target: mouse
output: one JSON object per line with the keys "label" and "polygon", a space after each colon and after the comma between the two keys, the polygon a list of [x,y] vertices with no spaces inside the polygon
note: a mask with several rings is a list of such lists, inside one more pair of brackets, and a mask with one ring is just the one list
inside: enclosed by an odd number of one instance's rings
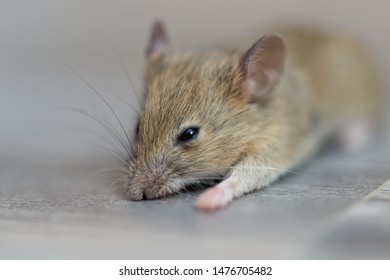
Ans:
{"label": "mouse", "polygon": [[365,145],[371,132],[373,116],[378,112],[378,82],[375,66],[367,51],[352,39],[303,28],[291,28],[254,36],[250,44],[240,42],[235,46],[228,45],[175,53],[163,22],[154,23],[146,51],[142,107],[133,138],[133,153],[128,162],[125,196],[127,200],[148,200],[164,198],[183,191],[187,186],[214,183],[200,194],[195,203],[196,209],[212,212],[226,207],[235,199],[270,185],[293,168],[309,160],[332,135],[336,135],[347,152],[353,153]]}

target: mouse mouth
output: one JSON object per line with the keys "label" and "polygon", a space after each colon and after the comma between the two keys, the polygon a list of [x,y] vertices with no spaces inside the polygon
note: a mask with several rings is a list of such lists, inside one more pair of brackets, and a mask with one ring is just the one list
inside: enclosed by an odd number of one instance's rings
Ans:
{"label": "mouse mouth", "polygon": [[226,172],[221,170],[209,170],[206,172],[202,171],[188,172],[193,174],[186,176],[175,171],[163,164],[159,163],[142,169],[134,168],[129,176],[126,186],[126,198],[130,200],[153,200],[167,197],[185,191],[192,191],[206,188],[217,184],[223,180],[226,176]]}
{"label": "mouse mouth", "polygon": [[153,161],[147,163],[149,164],[139,166],[138,162],[133,162],[131,166],[129,163],[129,173],[127,182],[126,187],[126,198],[130,200],[149,200],[161,198],[166,197],[170,195],[174,192],[174,188],[171,187],[172,183],[172,170],[163,158],[158,158]]}
{"label": "mouse mouth", "polygon": [[163,198],[165,198],[173,194],[174,193],[171,188],[164,186],[165,187],[152,188],[148,189],[144,189],[143,194],[143,200],[153,200]]}
{"label": "mouse mouth", "polygon": [[174,193],[174,191],[170,185],[166,184],[162,184],[159,182],[155,184],[147,184],[138,182],[138,181],[133,180],[128,182],[126,187],[125,198],[129,200],[151,200],[168,197]]}
{"label": "mouse mouth", "polygon": [[142,176],[136,176],[128,180],[127,187],[126,195],[127,199],[134,200],[150,200],[162,198],[169,196],[174,193],[174,188],[170,185],[172,185],[171,180],[166,176],[158,178],[155,177],[149,178]]}

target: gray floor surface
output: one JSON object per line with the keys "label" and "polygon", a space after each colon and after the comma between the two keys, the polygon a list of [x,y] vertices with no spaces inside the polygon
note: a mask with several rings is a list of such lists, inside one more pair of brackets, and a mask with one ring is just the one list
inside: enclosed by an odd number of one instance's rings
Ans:
{"label": "gray floor surface", "polygon": [[355,157],[347,157],[333,149],[326,150],[304,166],[265,189],[245,196],[237,200],[225,210],[211,214],[201,213],[195,210],[193,205],[198,192],[190,192],[164,200],[135,202],[125,201],[113,193],[107,184],[96,184],[100,179],[89,180],[96,170],[85,166],[78,166],[56,173],[57,167],[46,167],[45,176],[38,177],[43,167],[14,163],[17,167],[2,166],[0,173],[2,180],[0,203],[0,258],[57,259],[119,259],[182,259],[243,259],[247,258],[266,259],[390,259],[390,158],[388,149],[378,146]]}

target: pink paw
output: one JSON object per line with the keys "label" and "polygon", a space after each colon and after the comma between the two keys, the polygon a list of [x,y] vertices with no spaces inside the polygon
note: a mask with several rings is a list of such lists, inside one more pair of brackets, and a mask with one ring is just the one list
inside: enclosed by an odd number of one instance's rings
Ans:
{"label": "pink paw", "polygon": [[233,199],[233,195],[232,190],[228,188],[222,187],[218,184],[217,186],[210,188],[201,194],[196,203],[196,207],[200,210],[207,211],[213,211],[226,207]]}

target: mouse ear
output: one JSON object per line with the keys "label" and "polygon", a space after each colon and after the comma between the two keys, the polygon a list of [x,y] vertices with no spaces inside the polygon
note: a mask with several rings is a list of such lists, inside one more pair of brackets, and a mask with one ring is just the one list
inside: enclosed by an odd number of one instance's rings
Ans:
{"label": "mouse ear", "polygon": [[245,53],[241,59],[240,64],[245,79],[244,84],[249,94],[249,103],[262,103],[267,101],[271,96],[273,90],[279,81],[283,71],[286,52],[285,44],[283,40],[279,35],[271,34],[263,37],[259,40]]}
{"label": "mouse ear", "polygon": [[150,60],[160,56],[163,55],[169,54],[171,50],[171,45],[163,24],[159,21],[155,22],[152,28],[151,36],[146,51],[146,57]]}

